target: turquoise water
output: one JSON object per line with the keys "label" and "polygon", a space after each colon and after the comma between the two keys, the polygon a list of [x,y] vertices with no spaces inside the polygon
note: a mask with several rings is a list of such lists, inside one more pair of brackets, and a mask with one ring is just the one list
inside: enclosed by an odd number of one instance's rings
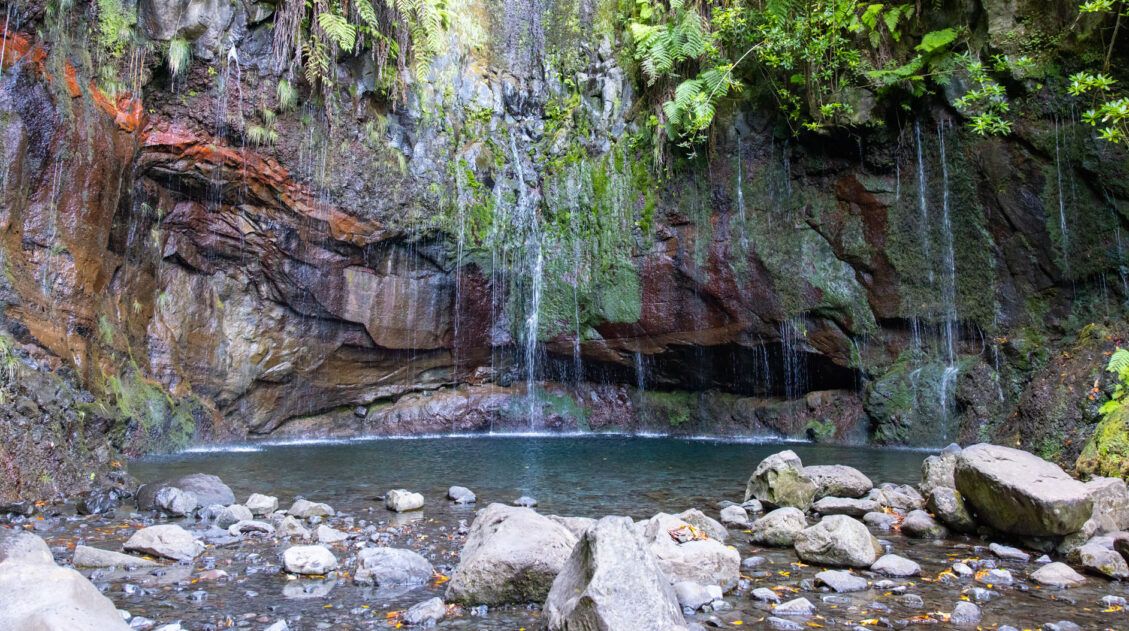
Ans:
{"label": "turquoise water", "polygon": [[876,482],[917,483],[925,452],[846,446],[725,441],[721,440],[582,435],[493,436],[487,435],[320,443],[301,442],[238,448],[234,451],[191,452],[131,462],[130,471],[143,482],[199,471],[218,475],[231,486],[240,500],[253,491],[277,495],[284,503],[296,494],[349,509],[373,505],[372,499],[395,487],[421,492],[436,509],[446,509],[442,501],[449,485],[463,485],[477,492],[480,504],[531,495],[540,501],[540,511],[592,517],[622,513],[639,519],[663,510],[678,512],[692,506],[711,507],[722,499],[742,500],[748,475],[762,458],[786,448],[794,450],[806,464],[846,464],[862,470]]}

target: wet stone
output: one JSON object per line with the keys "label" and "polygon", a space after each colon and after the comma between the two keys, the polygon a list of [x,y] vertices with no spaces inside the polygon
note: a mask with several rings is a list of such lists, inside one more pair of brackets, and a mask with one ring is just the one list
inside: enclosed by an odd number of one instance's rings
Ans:
{"label": "wet stone", "polygon": [[857,575],[845,571],[837,570],[828,570],[818,573],[816,577],[817,582],[826,585],[836,592],[843,593],[862,591],[868,589],[868,583],[866,579]]}

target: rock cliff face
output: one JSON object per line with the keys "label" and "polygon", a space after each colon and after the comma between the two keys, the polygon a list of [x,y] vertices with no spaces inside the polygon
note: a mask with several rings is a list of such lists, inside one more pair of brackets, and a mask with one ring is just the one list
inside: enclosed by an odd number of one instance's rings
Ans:
{"label": "rock cliff face", "polygon": [[[1093,318],[1124,318],[1129,217],[1126,159],[1070,116],[1070,103],[1048,101],[1051,88],[1029,84],[1012,136],[987,140],[968,133],[943,94],[850,133],[790,137],[768,107],[751,101],[724,111],[709,146],[694,159],[655,153],[645,106],[607,1],[451,3],[447,45],[423,80],[405,76],[406,97],[389,100],[377,94],[368,62],[342,58],[335,71],[351,95],[328,110],[278,106],[270,46],[273,5],[244,0],[211,12],[208,3],[141,0],[137,36],[157,43],[183,37],[194,45],[187,76],[174,76],[159,55],[139,49],[129,67],[134,91],[112,99],[91,80],[100,69],[55,30],[33,42],[36,8],[19,9],[7,36],[0,85],[4,210],[1,232],[3,317],[10,336],[56,355],[117,417],[117,446],[136,451],[158,447],[162,439],[230,440],[272,434],[333,435],[512,428],[636,428],[806,435],[816,438],[926,444],[993,434],[1005,418],[1034,414],[1018,401],[1057,341]],[[1069,23],[1073,15],[1033,3],[986,3],[955,10],[993,41]],[[248,143],[250,126],[269,132],[267,142]]]}

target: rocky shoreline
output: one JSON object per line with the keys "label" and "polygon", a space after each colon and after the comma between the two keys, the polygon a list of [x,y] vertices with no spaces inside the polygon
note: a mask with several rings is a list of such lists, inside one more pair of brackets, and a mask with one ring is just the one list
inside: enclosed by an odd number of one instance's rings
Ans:
{"label": "rocky shoreline", "polygon": [[284,505],[277,496],[254,492],[241,502],[220,478],[203,473],[145,485],[133,492],[97,492],[63,505],[21,506],[0,529],[0,601],[12,604],[0,612],[0,629],[307,629],[396,627],[597,629],[810,628],[893,628],[940,623],[969,628],[1117,628],[1124,617],[1125,591],[1118,581],[1129,576],[1129,492],[1121,479],[1097,478],[1084,483],[1028,452],[980,443],[963,449],[954,445],[924,460],[919,484],[877,483],[848,465],[804,465],[793,451],[782,451],[759,462],[749,478],[745,496],[643,519],[570,517],[539,513],[534,497],[480,498],[470,489],[453,485],[444,499],[397,488],[347,511],[301,496]]}

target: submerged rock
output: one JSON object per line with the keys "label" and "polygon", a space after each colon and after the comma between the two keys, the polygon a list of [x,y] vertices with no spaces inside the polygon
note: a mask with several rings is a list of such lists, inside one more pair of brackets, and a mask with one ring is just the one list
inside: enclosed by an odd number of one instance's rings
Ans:
{"label": "submerged rock", "polygon": [[470,604],[494,604],[540,602],[545,599],[555,578],[568,559],[578,539],[568,529],[530,509],[494,503],[479,511],[471,526],[457,566],[452,575],[446,594],[448,601]]}
{"label": "submerged rock", "polygon": [[477,498],[474,492],[467,488],[460,486],[452,486],[448,489],[447,496],[449,499],[457,504],[471,504],[476,503]]}
{"label": "submerged rock", "polygon": [[432,578],[435,572],[431,563],[421,555],[411,550],[387,547],[364,548],[357,554],[358,566],[354,576],[354,581],[359,584],[380,586],[397,585],[422,585]]}
{"label": "submerged rock", "polygon": [[838,570],[826,570],[816,574],[815,578],[817,582],[826,585],[836,592],[843,593],[862,591],[868,589],[869,585],[866,579],[846,571]]}
{"label": "submerged rock", "polygon": [[1005,533],[1030,536],[1066,535],[1079,530],[1090,517],[1093,505],[1085,486],[1065,473],[1060,467],[1025,451],[989,444],[977,444],[963,450],[957,460],[955,476],[957,489],[972,506],[980,520]]}
{"label": "submerged rock", "polygon": [[794,544],[797,553],[801,559],[810,563],[856,567],[869,567],[874,563],[881,552],[881,546],[862,523],[850,517],[840,515],[826,516],[818,523],[797,533]]}
{"label": "submerged rock", "polygon": [[190,533],[179,526],[168,524],[143,528],[134,533],[125,543],[123,547],[126,551],[138,552],[179,561],[191,561],[204,551],[204,545]]}
{"label": "submerged rock", "polygon": [[544,607],[547,628],[551,630],[652,629],[658,631],[683,631],[687,629],[675,592],[659,567],[647,544],[639,535],[632,521],[625,517],[604,517],[584,533],[553,583]]}
{"label": "submerged rock", "polygon": [[334,516],[336,513],[332,507],[324,503],[317,503],[302,499],[297,499],[287,511],[288,514],[299,519],[308,519],[314,517],[323,517]]}
{"label": "submerged rock", "polygon": [[77,545],[74,552],[72,563],[77,567],[99,568],[114,567],[151,567],[160,565],[152,560],[83,545]]}
{"label": "submerged rock", "polygon": [[31,533],[15,531],[0,527],[0,628],[9,631],[129,631],[130,627],[125,623],[113,603],[79,572],[56,565],[45,542]]}
{"label": "submerged rock", "polygon": [[874,486],[871,480],[857,469],[844,465],[816,465],[803,467],[802,474],[816,485],[815,500],[826,497],[860,498],[867,494]]}
{"label": "submerged rock", "polygon": [[411,606],[403,615],[402,620],[406,625],[413,626],[431,626],[443,619],[446,615],[446,606],[442,599],[437,597],[434,597]]}
{"label": "submerged rock", "polygon": [[920,565],[909,559],[893,554],[886,554],[873,563],[870,569],[874,572],[888,576],[902,578],[919,575],[921,571]]}
{"label": "submerged rock", "polygon": [[791,449],[769,456],[760,462],[748,480],[745,496],[745,500],[755,498],[765,504],[778,507],[792,507],[805,511],[814,500],[817,489],[816,485],[803,475],[803,466],[799,457]]}

